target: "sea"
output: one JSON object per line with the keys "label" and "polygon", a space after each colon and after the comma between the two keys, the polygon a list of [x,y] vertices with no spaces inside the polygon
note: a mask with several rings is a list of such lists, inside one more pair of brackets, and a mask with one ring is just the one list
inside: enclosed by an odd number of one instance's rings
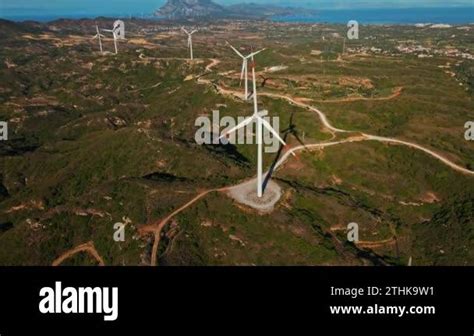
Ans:
{"label": "sea", "polygon": [[451,7],[449,8],[412,8],[384,9],[330,10],[322,10],[317,12],[316,15],[306,16],[296,16],[276,17],[272,18],[277,21],[290,22],[317,23],[346,23],[351,20],[355,20],[360,24],[405,24],[428,23],[463,24],[474,23],[474,7]]}
{"label": "sea", "polygon": [[[355,20],[362,24],[405,24],[428,23],[463,24],[474,23],[474,5],[470,7],[426,8],[390,8],[368,9],[339,9],[317,10],[314,15],[303,15],[295,16],[273,17],[273,21],[284,22],[321,23],[340,23],[344,24],[351,20]],[[93,18],[100,16],[115,18],[155,18],[152,14],[159,6],[147,0],[136,0],[132,7],[129,1],[122,0],[120,7],[116,5],[111,7],[105,6],[101,1],[93,1],[98,5],[93,5],[87,0],[83,0],[82,6],[53,6],[45,5],[37,7],[6,6],[1,4],[4,0],[0,1],[0,18],[15,21],[33,20],[42,22],[65,18],[70,19]]]}

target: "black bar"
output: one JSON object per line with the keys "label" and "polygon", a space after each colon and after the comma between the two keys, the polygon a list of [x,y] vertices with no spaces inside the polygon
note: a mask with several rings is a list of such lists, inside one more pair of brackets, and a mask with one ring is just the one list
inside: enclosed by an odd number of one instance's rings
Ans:
{"label": "black bar", "polygon": [[[193,334],[200,332],[219,331],[222,324],[233,330],[249,331],[250,326],[261,327],[268,331],[282,327],[291,327],[293,331],[313,330],[310,334],[325,334],[320,327],[327,326],[333,331],[345,331],[364,334],[384,335],[391,331],[413,331],[413,326],[422,327],[425,332],[438,332],[445,329],[451,335],[472,335],[474,331],[474,296],[472,288],[474,281],[474,268],[332,268],[328,267],[304,268],[158,268],[133,267],[77,268],[63,267],[57,268],[0,268],[0,332],[1,336],[24,335],[31,329],[40,334],[109,334],[126,331],[139,335],[149,330],[158,335],[166,328],[176,331],[184,329],[193,330]],[[119,287],[119,312],[117,321],[105,322],[101,314],[43,314],[39,312],[39,292],[42,287],[54,287],[56,281],[61,281],[63,287]],[[397,305],[416,306],[432,306],[436,308],[435,314],[407,315],[400,317],[393,315],[334,315],[330,313],[329,305],[375,305],[383,306]],[[367,286],[384,287],[388,286],[407,287],[433,287],[433,295],[417,296],[361,296],[355,299],[345,296],[331,296],[331,287],[346,288],[362,288],[366,291]],[[384,330],[379,327],[380,321],[385,325]]]}

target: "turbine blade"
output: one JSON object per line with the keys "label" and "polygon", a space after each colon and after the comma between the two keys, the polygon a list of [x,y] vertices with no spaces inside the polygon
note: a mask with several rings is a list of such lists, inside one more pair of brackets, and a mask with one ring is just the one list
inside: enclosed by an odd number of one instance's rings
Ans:
{"label": "turbine blade", "polygon": [[183,27],[181,28],[182,30],[183,31],[187,34],[189,35],[189,32]]}
{"label": "turbine blade", "polygon": [[266,48],[263,49],[256,52],[252,53],[245,58],[252,58],[258,54],[266,50]]}
{"label": "turbine blade", "polygon": [[194,30],[190,33],[191,35],[199,31],[196,29]]}
{"label": "turbine blade", "polygon": [[241,128],[242,128],[248,125],[254,121],[254,116],[252,116],[246,119],[242,122],[233,128],[229,130],[218,139],[222,139]]}
{"label": "turbine blade", "polygon": [[268,129],[285,147],[286,145],[285,141],[280,137],[280,136],[266,120],[260,117],[258,117],[261,121],[264,127]]}
{"label": "turbine blade", "polygon": [[240,84],[241,84],[244,78],[245,74],[246,61],[245,63],[245,60],[242,65],[242,69],[241,73]]}
{"label": "turbine blade", "polygon": [[241,58],[245,58],[238,50],[231,45],[229,43],[229,46],[233,49],[235,53],[239,55]]}

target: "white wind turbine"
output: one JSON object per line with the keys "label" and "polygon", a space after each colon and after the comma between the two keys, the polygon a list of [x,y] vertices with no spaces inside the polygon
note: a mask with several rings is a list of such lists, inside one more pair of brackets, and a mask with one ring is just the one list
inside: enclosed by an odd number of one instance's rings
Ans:
{"label": "white wind turbine", "polygon": [[103,53],[102,39],[101,41],[101,39],[105,37],[105,36],[101,34],[99,28],[97,24],[96,26],[96,30],[97,34],[92,38],[94,39],[98,39],[100,48],[100,52]]}
{"label": "white wind turbine", "polygon": [[256,83],[255,66],[254,60],[253,56],[251,57],[252,63],[252,69],[253,91],[254,112],[253,116],[246,119],[241,123],[228,131],[219,138],[222,139],[241,128],[245,127],[251,123],[256,122],[257,130],[258,157],[257,176],[257,196],[261,199],[263,196],[263,128],[264,127],[269,131],[286,147],[286,143],[280,136],[272,127],[269,122],[262,118],[268,114],[268,111],[264,110],[259,112],[258,110],[257,87]]}
{"label": "white wind turbine", "polygon": [[115,53],[116,54],[118,54],[117,39],[118,39],[117,37],[117,33],[115,29],[110,30],[108,29],[103,29],[103,31],[108,32],[112,32],[114,41]]}
{"label": "white wind turbine", "polygon": [[240,77],[241,83],[245,78],[245,93],[244,100],[247,100],[249,96],[248,95],[248,60],[253,58],[255,56],[261,52],[265,50],[266,49],[263,49],[254,53],[252,53],[247,56],[242,55],[239,51],[230,44],[227,42],[237,55],[241,57],[243,62],[242,64],[241,79]]}
{"label": "white wind turbine", "polygon": [[188,35],[188,47],[190,50],[190,59],[192,60],[194,59],[193,54],[192,36],[192,35],[198,31],[199,30],[194,30],[190,32],[189,32],[183,27],[182,26],[182,31]]}
{"label": "white wind turbine", "polygon": [[113,29],[103,29],[103,31],[108,32],[112,32],[114,40],[115,54],[118,54],[118,50],[117,41],[119,39],[125,39],[125,31],[124,22],[120,20],[114,21],[114,25]]}

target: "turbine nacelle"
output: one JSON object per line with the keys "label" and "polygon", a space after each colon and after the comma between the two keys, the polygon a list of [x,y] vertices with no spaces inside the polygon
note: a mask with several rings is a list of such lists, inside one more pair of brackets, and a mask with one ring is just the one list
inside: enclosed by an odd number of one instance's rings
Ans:
{"label": "turbine nacelle", "polygon": [[100,33],[100,30],[97,24],[96,26],[96,32],[97,32],[95,36],[94,35],[93,39],[101,38],[105,38],[105,36],[104,35]]}
{"label": "turbine nacelle", "polygon": [[187,34],[189,36],[193,35],[195,33],[199,31],[196,29],[192,30],[194,31],[189,32],[183,27],[180,29]]}

